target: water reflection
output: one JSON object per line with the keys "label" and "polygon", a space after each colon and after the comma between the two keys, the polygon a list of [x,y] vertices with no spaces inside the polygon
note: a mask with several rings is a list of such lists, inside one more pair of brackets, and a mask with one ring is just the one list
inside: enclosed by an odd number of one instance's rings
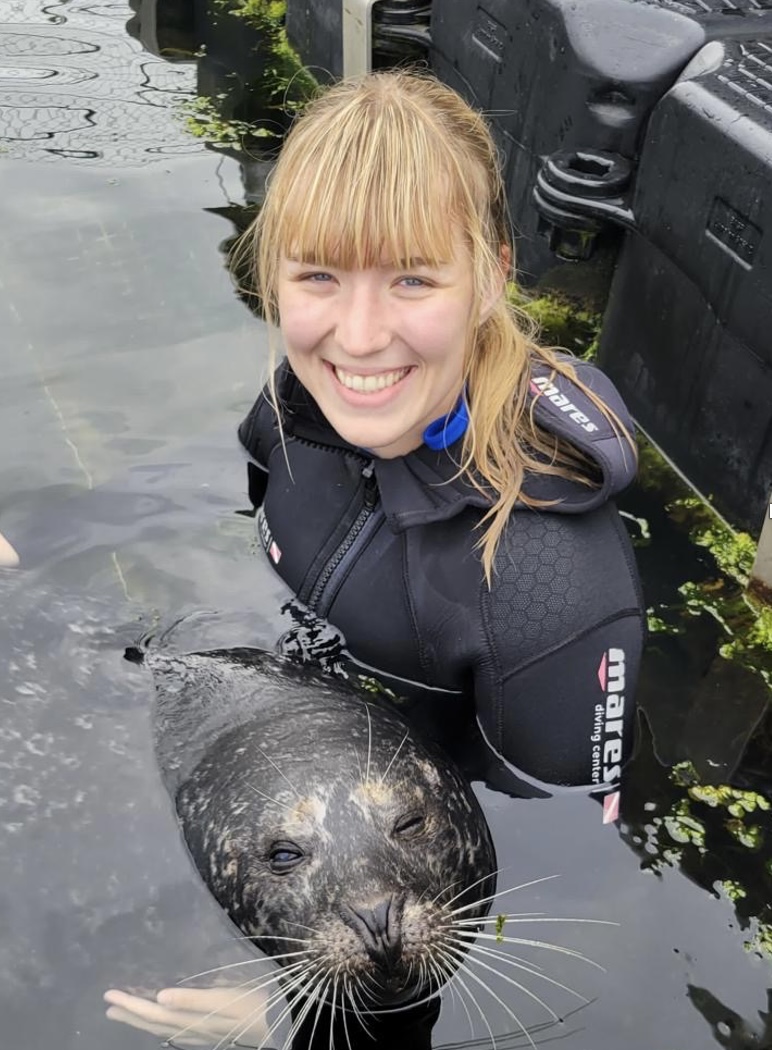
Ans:
{"label": "water reflection", "polygon": [[43,6],[28,0],[13,0],[4,6],[0,34],[0,118],[3,140],[2,156],[39,161],[63,159],[108,165],[134,166],[148,163],[162,156],[197,152],[202,147],[183,132],[174,110],[193,88],[191,69],[172,65],[142,51],[121,32],[126,18],[125,5],[76,0]]}

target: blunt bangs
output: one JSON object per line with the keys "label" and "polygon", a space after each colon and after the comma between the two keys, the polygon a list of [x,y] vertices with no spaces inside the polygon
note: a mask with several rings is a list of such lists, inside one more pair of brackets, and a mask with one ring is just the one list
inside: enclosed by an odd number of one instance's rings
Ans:
{"label": "blunt bangs", "polygon": [[363,121],[361,108],[352,106],[337,118],[332,132],[322,124],[306,129],[300,124],[293,142],[286,145],[271,184],[273,215],[266,223],[273,227],[271,240],[277,253],[317,265],[352,270],[388,264],[402,267],[419,258],[432,267],[451,261],[455,252],[454,225],[463,230],[469,225],[470,202],[461,202],[454,162],[422,120],[422,114],[381,102],[370,106]]}

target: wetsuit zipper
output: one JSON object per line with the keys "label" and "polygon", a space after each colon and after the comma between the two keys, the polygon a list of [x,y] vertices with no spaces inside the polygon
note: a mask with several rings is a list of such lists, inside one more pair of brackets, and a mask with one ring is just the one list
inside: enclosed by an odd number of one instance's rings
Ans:
{"label": "wetsuit zipper", "polygon": [[326,614],[337,590],[337,583],[354,552],[362,548],[380,523],[381,514],[375,514],[378,498],[377,483],[374,474],[374,464],[371,460],[362,470],[363,484],[363,504],[345,537],[322,569],[313,586],[306,603],[312,609],[320,615]]}

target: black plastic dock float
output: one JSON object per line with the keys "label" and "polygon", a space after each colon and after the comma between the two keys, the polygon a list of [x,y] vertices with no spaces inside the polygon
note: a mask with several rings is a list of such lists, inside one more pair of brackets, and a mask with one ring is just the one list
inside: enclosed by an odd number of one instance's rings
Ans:
{"label": "black plastic dock float", "polygon": [[618,385],[638,421],[686,475],[731,520],[757,534],[767,511],[772,483],[772,33],[767,39],[714,41],[704,49],[694,75],[678,81],[656,106],[647,128],[631,201],[635,230],[627,233],[614,275],[601,338],[600,363]]}

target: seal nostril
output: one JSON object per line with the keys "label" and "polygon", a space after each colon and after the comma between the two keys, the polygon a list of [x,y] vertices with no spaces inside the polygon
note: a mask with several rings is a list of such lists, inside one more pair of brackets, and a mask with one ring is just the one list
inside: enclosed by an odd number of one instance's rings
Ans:
{"label": "seal nostril", "polygon": [[401,922],[403,901],[390,894],[371,907],[360,906],[354,907],[344,904],[341,910],[341,916],[344,922],[359,935],[370,957],[378,964],[388,969],[392,968],[398,960],[401,953]]}

